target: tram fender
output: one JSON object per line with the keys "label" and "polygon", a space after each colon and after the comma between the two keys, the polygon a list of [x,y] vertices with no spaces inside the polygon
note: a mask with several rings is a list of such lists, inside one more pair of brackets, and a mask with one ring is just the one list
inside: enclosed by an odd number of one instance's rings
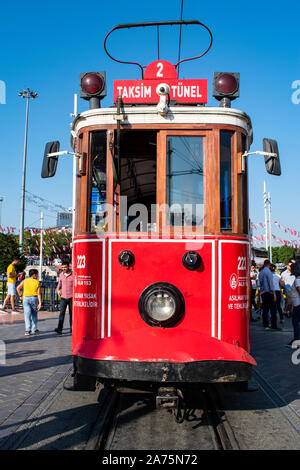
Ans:
{"label": "tram fender", "polygon": [[254,358],[243,348],[236,343],[232,344],[207,335],[201,332],[179,329],[181,330],[157,328],[145,328],[122,332],[118,332],[109,337],[97,340],[85,338],[84,340],[73,343],[73,355],[92,359],[110,361],[148,362],[175,363],[187,363],[201,361],[230,361],[245,362],[252,365],[256,365]]}

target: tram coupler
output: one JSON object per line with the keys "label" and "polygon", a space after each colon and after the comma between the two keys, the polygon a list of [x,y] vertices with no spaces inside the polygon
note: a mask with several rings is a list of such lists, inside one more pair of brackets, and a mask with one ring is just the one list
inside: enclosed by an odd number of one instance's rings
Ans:
{"label": "tram coupler", "polygon": [[176,409],[179,405],[179,397],[177,393],[177,389],[173,387],[160,387],[158,390],[158,394],[156,397],[156,408]]}

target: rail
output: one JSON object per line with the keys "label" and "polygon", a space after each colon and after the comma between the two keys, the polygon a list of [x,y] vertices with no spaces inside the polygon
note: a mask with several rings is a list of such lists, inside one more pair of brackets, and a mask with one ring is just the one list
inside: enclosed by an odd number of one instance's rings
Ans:
{"label": "rail", "polygon": [[[41,288],[42,304],[41,310],[48,311],[58,311],[59,309],[60,300],[58,295],[56,292],[57,281],[53,280],[45,281],[41,281],[40,284]],[[0,301],[2,305],[7,294],[7,282],[7,280],[0,281]],[[16,292],[15,302],[15,306],[18,310],[18,308],[22,307],[22,301]],[[17,281],[16,286],[18,286],[21,281]],[[7,305],[10,306],[10,304]]]}

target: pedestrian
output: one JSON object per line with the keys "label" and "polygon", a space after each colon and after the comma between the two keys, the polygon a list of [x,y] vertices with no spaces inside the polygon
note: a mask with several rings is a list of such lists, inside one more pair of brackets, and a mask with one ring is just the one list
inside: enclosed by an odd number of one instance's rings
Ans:
{"label": "pedestrian", "polygon": [[269,325],[269,321],[268,314],[270,310],[271,316],[271,329],[276,330],[281,330],[281,328],[277,327],[276,304],[276,295],[274,290],[273,281],[273,277],[270,268],[271,263],[269,259],[264,260],[264,266],[259,275],[260,291],[262,299],[263,319],[263,325],[266,331],[270,329]]}
{"label": "pedestrian", "polygon": [[280,277],[276,272],[276,267],[273,263],[270,266],[271,273],[272,271],[274,289],[276,297],[276,306],[280,319],[280,323],[283,323],[283,312],[281,307],[281,303],[282,295],[280,286],[279,281],[280,283]]}
{"label": "pedestrian", "polygon": [[284,287],[285,296],[285,300],[284,311],[287,317],[290,317],[291,313],[290,309],[292,304],[292,302],[290,296],[291,289],[293,284],[294,284],[295,278],[291,273],[291,268],[293,263],[295,263],[295,259],[291,258],[286,265],[286,269],[282,272],[280,281],[280,285],[283,289]]}
{"label": "pedestrian", "polygon": [[60,312],[58,324],[54,331],[61,336],[62,333],[65,315],[66,309],[68,306],[69,315],[70,329],[72,333],[72,307],[73,285],[73,274],[70,268],[69,261],[64,261],[60,268],[62,272],[60,273],[59,277],[59,281],[56,290],[60,298]]}
{"label": "pedestrian", "polygon": [[[29,278],[24,279],[17,288],[18,295],[23,298],[24,317],[25,323],[25,336],[35,335],[39,333],[39,331],[37,328],[38,312],[41,308],[41,293],[40,284],[38,280],[38,274],[39,274],[37,269],[31,269],[29,272]],[[21,291],[23,291],[23,296],[21,292]]]}
{"label": "pedestrian", "polygon": [[290,292],[290,299],[292,303],[291,307],[292,311],[292,321],[294,333],[294,338],[287,345],[293,348],[296,348],[300,346],[300,268],[299,262],[292,265],[291,270],[291,274],[294,275],[295,279]]}
{"label": "pedestrian", "polygon": [[10,265],[8,266],[7,271],[7,295],[5,299],[1,309],[0,308],[0,312],[5,313],[7,313],[5,309],[9,301],[10,301],[11,306],[12,310],[11,314],[18,314],[18,311],[15,310],[15,306],[16,284],[16,280],[17,276],[15,266],[19,263],[19,259],[18,258],[14,258]]}
{"label": "pedestrian", "polygon": [[[253,266],[252,264],[250,273],[251,287],[251,308],[253,305],[254,309],[254,313],[258,313],[258,308],[256,302],[256,295],[257,287],[258,273],[254,264]],[[252,307],[250,310],[250,322],[254,322],[260,319],[259,318],[255,319],[252,314]]]}

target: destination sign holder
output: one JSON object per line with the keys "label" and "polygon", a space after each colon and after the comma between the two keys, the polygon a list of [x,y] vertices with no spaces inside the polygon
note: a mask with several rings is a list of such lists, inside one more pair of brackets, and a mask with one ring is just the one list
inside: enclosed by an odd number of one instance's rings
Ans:
{"label": "destination sign holder", "polygon": [[[164,60],[157,60],[148,65],[145,71],[143,80],[118,80],[114,81],[114,104],[120,96],[124,104],[157,104],[160,100],[160,94],[167,95],[169,102],[173,102],[185,104],[203,104],[207,103],[207,79],[178,79],[176,69],[174,65]],[[158,91],[161,84],[162,89],[166,88],[168,92],[158,93]]]}

